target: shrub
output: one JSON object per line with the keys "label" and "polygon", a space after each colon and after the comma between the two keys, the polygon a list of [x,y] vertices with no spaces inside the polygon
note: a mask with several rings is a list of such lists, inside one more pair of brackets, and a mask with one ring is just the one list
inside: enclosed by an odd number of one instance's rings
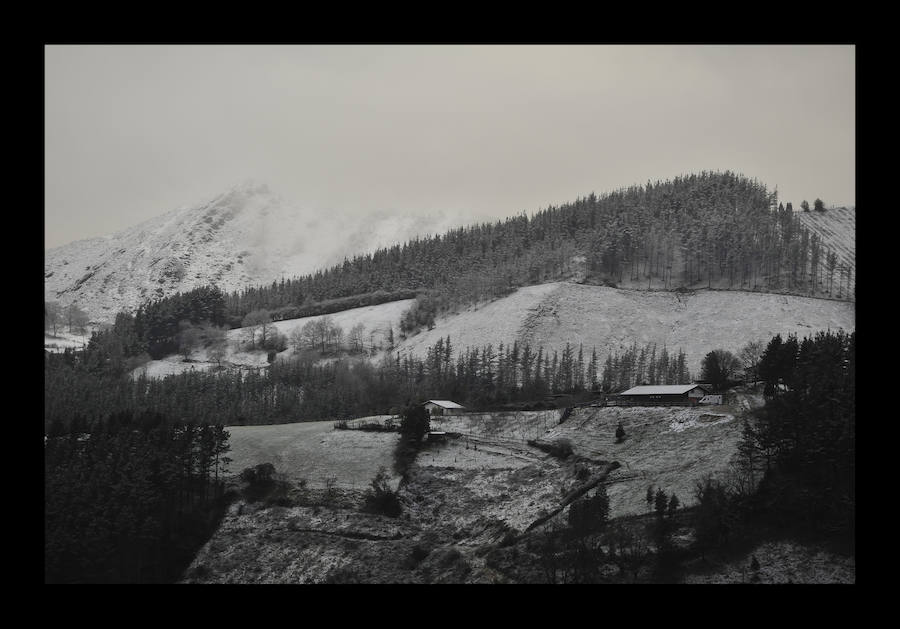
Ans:
{"label": "shrub", "polygon": [[271,483],[275,473],[274,465],[270,463],[263,463],[251,468],[245,468],[239,475],[240,480],[249,484],[252,486],[256,486]]}
{"label": "shrub", "polygon": [[243,482],[247,483],[251,485],[256,484],[256,472],[255,468],[250,467],[244,469],[239,475],[239,479]]}
{"label": "shrub", "polygon": [[337,477],[333,474],[325,478],[325,486],[324,499],[326,503],[331,503],[338,497],[337,482]]}
{"label": "shrub", "polygon": [[289,496],[291,486],[285,479],[284,475],[277,474],[272,463],[264,463],[253,467],[245,468],[239,475],[240,480],[247,484],[241,492],[246,500],[253,502],[261,501],[267,506],[281,506],[285,507],[294,506],[294,502]]}
{"label": "shrub", "polygon": [[396,444],[394,452],[394,471],[401,476],[405,477],[409,469],[414,462],[419,450],[419,444],[413,443],[406,439],[401,438]]}
{"label": "shrub", "polygon": [[397,473],[405,478],[409,468],[415,460],[418,451],[422,446],[422,438],[430,429],[430,413],[421,405],[410,405],[403,411],[399,428],[401,438],[398,442],[394,452],[394,468]]}
{"label": "shrub", "polygon": [[545,443],[535,440],[528,440],[527,444],[537,448],[551,455],[564,460],[574,453],[570,439],[560,438],[551,443]]}
{"label": "shrub", "polygon": [[329,584],[353,584],[362,582],[362,576],[355,570],[346,566],[344,566],[333,570],[324,578],[324,583]]}
{"label": "shrub", "polygon": [[411,554],[411,562],[410,562],[413,566],[418,565],[422,561],[429,555],[431,551],[419,544],[418,544],[413,547]]}
{"label": "shrub", "polygon": [[573,454],[574,450],[571,441],[565,438],[558,438],[553,442],[551,451],[549,452],[554,456],[563,459],[567,458]]}
{"label": "shrub", "polygon": [[370,513],[374,513],[384,515],[391,517],[398,517],[402,510],[397,493],[390,489],[389,478],[386,468],[382,466],[370,483],[371,487],[366,493],[363,510]]}
{"label": "shrub", "polygon": [[419,295],[407,311],[403,313],[400,324],[401,334],[408,336],[415,333],[422,327],[427,327],[430,331],[434,326],[436,313],[439,308],[438,300],[434,297],[427,295]]}
{"label": "shrub", "polygon": [[383,424],[376,421],[371,422],[366,422],[356,425],[355,429],[360,431],[381,432],[393,432],[395,429],[393,422]]}
{"label": "shrub", "polygon": [[272,491],[265,497],[265,504],[268,508],[270,506],[291,507],[295,506],[295,502],[289,497],[289,492],[290,488],[287,482],[281,480],[274,483]]}
{"label": "shrub", "polygon": [[262,348],[271,352],[273,351],[277,353],[286,350],[288,341],[287,337],[276,329],[273,328],[267,336],[266,341],[262,344]]}

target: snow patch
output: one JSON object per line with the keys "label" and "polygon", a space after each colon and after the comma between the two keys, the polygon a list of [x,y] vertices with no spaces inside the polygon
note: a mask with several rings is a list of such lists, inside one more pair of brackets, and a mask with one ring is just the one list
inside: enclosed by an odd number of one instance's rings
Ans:
{"label": "snow patch", "polygon": [[683,415],[674,417],[669,426],[671,432],[680,432],[694,428],[714,425],[728,422],[733,420],[734,416],[728,414],[710,413],[705,413],[699,416],[694,413]]}

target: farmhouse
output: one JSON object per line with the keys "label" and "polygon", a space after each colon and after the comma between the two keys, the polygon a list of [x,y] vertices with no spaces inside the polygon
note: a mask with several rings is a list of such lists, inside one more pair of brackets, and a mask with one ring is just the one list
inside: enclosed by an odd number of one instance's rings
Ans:
{"label": "farmhouse", "polygon": [[428,400],[423,405],[430,413],[431,416],[458,415],[465,413],[465,407],[454,402],[446,400]]}
{"label": "farmhouse", "polygon": [[634,387],[618,394],[607,396],[607,405],[648,406],[693,406],[699,404],[701,399],[709,395],[709,390],[701,384],[682,384],[680,385],[648,385]]}

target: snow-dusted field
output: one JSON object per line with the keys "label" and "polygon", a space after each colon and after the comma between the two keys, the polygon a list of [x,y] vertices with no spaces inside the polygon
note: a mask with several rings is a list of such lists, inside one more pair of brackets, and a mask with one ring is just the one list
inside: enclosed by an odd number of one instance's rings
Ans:
{"label": "snow-dusted field", "polygon": [[698,374],[702,357],[711,350],[720,348],[736,352],[750,340],[766,341],[777,333],[808,335],[820,330],[855,329],[855,304],[841,301],[751,292],[703,290],[692,293],[630,290],[558,282],[519,289],[512,295],[480,307],[438,319],[434,330],[421,332],[401,343],[397,351],[421,355],[440,338],[449,336],[455,350],[470,346],[508,344],[514,340],[561,351],[568,342],[576,347],[583,342],[586,361],[595,346],[601,362],[608,353],[636,343],[640,345],[652,342],[685,351],[690,369]]}
{"label": "snow-dusted field", "polygon": [[[648,513],[645,497],[648,484],[677,495],[682,505],[690,505],[696,502],[694,494],[695,484],[707,475],[727,472],[741,435],[741,422],[736,420],[736,409],[726,406],[716,407],[614,407],[578,409],[562,424],[548,432],[544,438],[548,441],[564,437],[572,442],[575,453],[601,460],[621,462],[622,467],[612,473],[607,484],[611,511],[616,516]],[[627,435],[623,443],[616,443],[615,433],[620,421]]]}
{"label": "snow-dusted field", "polygon": [[[825,244],[834,250],[838,257],[838,268],[842,263],[852,269],[851,287],[855,286],[856,234],[855,208],[831,208],[822,213],[813,211],[796,213],[800,216],[802,224],[820,236]],[[836,293],[839,271],[836,269],[833,289]]]}
{"label": "snow-dusted field", "polygon": [[190,370],[206,371],[214,367],[214,363],[204,362],[184,362],[182,356],[178,355],[173,355],[162,359],[150,361],[134,369],[131,376],[135,378],[141,375],[145,375],[151,378],[163,378],[169,375],[179,374]]}
{"label": "snow-dusted field", "polygon": [[332,476],[337,487],[361,490],[366,489],[380,467],[385,466],[392,474],[393,450],[399,437],[397,433],[367,432],[335,429],[332,420],[263,426],[228,426],[231,459],[230,471],[236,474],[245,468],[268,462],[273,464],[277,472],[286,475],[291,482],[306,480],[309,487],[324,487]]}
{"label": "snow-dusted field", "polygon": [[[416,300],[412,299],[406,299],[370,306],[366,306],[347,310],[327,315],[314,316],[275,322],[274,326],[283,334],[289,337],[294,330],[301,328],[309,322],[314,321],[326,316],[343,329],[345,337],[356,324],[364,324],[364,337],[366,346],[385,344],[388,336],[388,330],[392,328],[395,340],[399,340],[399,325],[402,315],[411,305]],[[229,332],[229,339],[239,339],[245,333],[240,330],[233,330]]]}
{"label": "snow-dusted field", "polygon": [[[685,506],[694,503],[693,486],[706,475],[726,473],[740,434],[740,409],[758,404],[758,395],[745,391],[736,405],[699,408],[580,408],[559,425],[559,411],[476,414],[434,421],[433,428],[461,434],[423,447],[400,494],[404,515],[397,519],[362,513],[345,505],[328,507],[304,506],[270,507],[241,503],[234,505],[213,537],[196,558],[188,575],[196,582],[279,582],[322,581],[334,567],[350,566],[363,577],[390,582],[435,580],[434,574],[423,576],[408,559],[416,548],[447,557],[431,548],[454,548],[470,569],[445,578],[455,582],[495,582],[499,575],[483,560],[485,548],[495,548],[510,528],[522,532],[544,516],[557,511],[569,492],[608,470],[609,460],[622,465],[605,478],[613,518],[648,513],[645,497],[648,484],[676,494]],[[294,482],[304,478],[312,487],[321,488],[331,476],[340,488],[355,490],[356,497],[381,464],[388,466],[397,434],[333,430],[330,421],[276,426],[230,427],[234,471],[268,461]],[[763,543],[744,558],[687,575],[685,582],[749,582],[751,553],[760,561],[760,582],[855,582],[854,560],[787,542]],[[571,440],[576,456],[563,461],[523,442],[535,436],[545,443],[561,437]],[[615,429],[620,421],[628,434],[624,444],[615,444]]]}
{"label": "snow-dusted field", "polygon": [[439,339],[449,336],[455,352],[467,346],[478,347],[494,344],[495,351],[499,343],[512,343],[519,335],[521,330],[535,309],[559,289],[560,283],[545,284],[520,288],[510,295],[489,303],[464,309],[457,314],[450,314],[439,317],[433,330],[424,330],[399,343],[397,351],[413,355],[424,356],[426,349]]}
{"label": "snow-dusted field", "polygon": [[44,349],[51,352],[61,352],[67,348],[82,350],[87,344],[90,338],[90,332],[83,335],[79,334],[73,334],[58,330],[55,336],[51,333],[44,332]]}
{"label": "snow-dusted field", "polygon": [[[601,363],[609,352],[618,351],[635,342],[640,346],[652,342],[671,350],[683,349],[692,373],[699,374],[701,358],[711,350],[721,348],[737,353],[748,341],[767,341],[777,333],[803,336],[830,329],[855,330],[855,304],[851,302],[752,292],[705,290],[689,293],[631,290],[558,282],[522,288],[502,299],[438,318],[433,330],[424,330],[405,340],[399,340],[399,320],[414,300],[403,300],[348,310],[328,315],[347,332],[358,323],[365,325],[365,343],[384,346],[388,328],[393,327],[397,352],[419,356],[440,339],[449,336],[455,352],[466,347],[507,344],[517,341],[561,352],[567,342],[576,348],[583,343],[586,362],[595,346]],[[238,366],[267,367],[266,353],[241,349],[247,332],[244,328],[228,331],[229,349],[224,362]],[[148,365],[149,374],[177,373],[179,369],[210,368],[205,353],[200,349],[191,356],[192,364],[166,359],[167,365]],[[287,335],[319,316],[275,322],[275,328]],[[289,349],[279,355],[279,359],[289,359],[294,351]],[[385,354],[381,351],[372,358],[377,361]]]}
{"label": "snow-dusted field", "polygon": [[[388,329],[392,327],[396,339],[399,334],[399,322],[402,314],[415,300],[409,299],[352,309],[328,315],[300,318],[276,322],[272,325],[281,333],[289,337],[294,330],[301,328],[309,322],[328,316],[348,334],[351,328],[361,322],[364,326],[364,337],[367,348],[371,344],[384,345],[388,336]],[[132,371],[132,376],[136,377],[143,373],[150,377],[162,377],[191,370],[208,370],[216,366],[208,357],[206,350],[199,348],[191,353],[189,362],[184,362],[182,355],[172,355],[159,360],[150,361]],[[266,351],[248,350],[244,347],[249,333],[245,327],[227,331],[227,350],[222,362],[224,366],[255,368],[264,368],[268,366]],[[295,351],[290,347],[277,355],[279,360],[289,360]]]}
{"label": "snow-dusted field", "polygon": [[[648,510],[645,500],[648,484],[676,494],[683,505],[695,504],[694,485],[707,475],[727,473],[741,433],[741,423],[735,419],[740,410],[728,406],[691,408],[675,407],[584,408],[575,410],[562,424],[558,423],[559,411],[481,414],[433,423],[432,429],[459,432],[462,436],[424,450],[416,461],[425,473],[424,478],[459,486],[458,491],[481,504],[480,515],[487,513],[522,531],[538,517],[539,511],[549,512],[559,505],[562,494],[576,486],[571,462],[565,463],[526,443],[530,438],[545,443],[567,438],[584,464],[595,474],[605,463],[616,461],[622,466],[610,474],[606,481],[612,517],[645,514]],[[628,436],[622,444],[615,443],[615,432],[620,421]],[[466,504],[457,504],[460,518],[464,518]]]}

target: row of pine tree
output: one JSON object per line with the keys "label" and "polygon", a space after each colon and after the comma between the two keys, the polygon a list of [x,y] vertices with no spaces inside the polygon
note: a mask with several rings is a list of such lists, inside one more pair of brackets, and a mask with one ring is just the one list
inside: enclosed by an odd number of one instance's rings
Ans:
{"label": "row of pine tree", "polygon": [[320,363],[315,355],[288,362],[276,361],[266,369],[187,372],[158,379],[141,376],[133,380],[92,357],[92,351],[46,355],[45,382],[45,423],[70,423],[75,413],[85,425],[112,412],[154,412],[196,423],[259,424],[352,417],[392,412],[412,401],[433,398],[450,398],[473,408],[519,401],[540,401],[546,394],[620,390],[639,384],[671,384],[691,381],[683,351],[673,352],[654,344],[612,352],[601,366],[595,348],[588,354],[582,346],[551,351],[516,342],[510,345],[467,347],[454,355],[449,337],[440,339],[422,357],[394,354],[375,366],[365,359],[348,357]]}

